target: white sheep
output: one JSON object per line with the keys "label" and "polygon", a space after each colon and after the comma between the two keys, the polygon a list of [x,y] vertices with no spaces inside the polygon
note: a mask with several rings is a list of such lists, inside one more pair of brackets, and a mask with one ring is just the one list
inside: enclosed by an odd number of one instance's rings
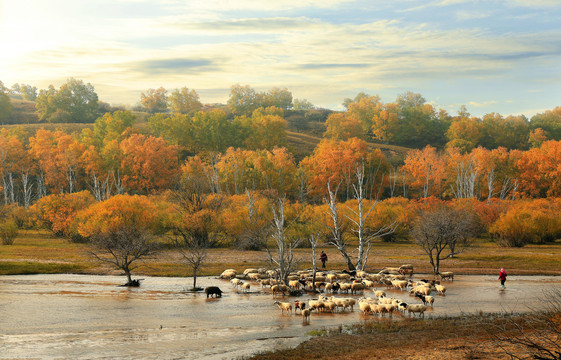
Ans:
{"label": "white sheep", "polygon": [[314,300],[315,299],[310,299],[308,305],[309,303],[309,308],[312,308],[319,311],[319,310],[323,310],[325,307],[324,303],[323,301],[318,299]]}
{"label": "white sheep", "polygon": [[412,294],[418,294],[425,295],[430,295],[431,291],[432,291],[430,287],[429,286],[419,285],[414,287],[410,290],[411,295]]}
{"label": "white sheep", "polygon": [[240,284],[242,291],[243,292],[247,292],[249,291],[251,286],[250,283],[244,282],[245,283],[241,283],[241,286]]}
{"label": "white sheep", "polygon": [[413,304],[407,306],[407,310],[410,317],[411,313],[419,313],[419,317],[421,317],[421,315],[424,319],[424,313],[427,309],[427,307],[425,305],[421,304]]}
{"label": "white sheep", "polygon": [[251,273],[258,273],[259,270],[256,268],[248,268],[250,269],[245,269],[243,273],[244,275],[245,276],[246,276]]}
{"label": "white sheep", "polygon": [[254,280],[256,281],[260,279],[260,274],[258,273],[249,273],[248,275],[247,273],[247,278],[251,279],[249,280]]}
{"label": "white sheep", "polygon": [[361,292],[363,292],[365,288],[366,288],[364,284],[360,283],[352,283],[351,286],[351,293],[354,294],[355,294],[360,291]]}
{"label": "white sheep", "polygon": [[359,301],[359,307],[361,312],[365,315],[366,315],[372,311],[371,308],[371,304],[366,301]]}
{"label": "white sheep", "polygon": [[302,310],[302,314],[303,320],[304,322],[309,323],[310,319],[310,316],[312,310],[314,310],[309,308],[307,309]]}
{"label": "white sheep", "polygon": [[453,281],[454,279],[454,273],[452,272],[443,272],[439,273],[441,280],[450,279]]}
{"label": "white sheep", "polygon": [[375,290],[374,293],[377,298],[384,297],[386,296],[386,293],[383,291],[379,290]]}
{"label": "white sheep", "polygon": [[237,271],[233,269],[227,269],[222,272],[222,273],[219,277],[223,279],[231,279],[237,276]]}
{"label": "white sheep", "polygon": [[442,295],[445,295],[446,290],[447,290],[445,286],[437,284],[435,284],[435,288],[438,293]]}
{"label": "white sheep", "polygon": [[292,314],[292,305],[291,303],[275,301],[274,304],[275,304],[281,309],[281,313],[284,314],[284,311],[291,312]]}
{"label": "white sheep", "polygon": [[289,287],[290,287],[294,289],[301,289],[299,288],[303,285],[297,280],[292,280],[290,281],[289,282]]}
{"label": "white sheep", "polygon": [[242,282],[241,280],[237,278],[234,278],[230,280],[233,285],[234,288],[237,288],[240,284]]}
{"label": "white sheep", "polygon": [[408,282],[404,280],[394,280],[393,279],[392,284],[396,289],[400,289],[402,291],[407,288]]}

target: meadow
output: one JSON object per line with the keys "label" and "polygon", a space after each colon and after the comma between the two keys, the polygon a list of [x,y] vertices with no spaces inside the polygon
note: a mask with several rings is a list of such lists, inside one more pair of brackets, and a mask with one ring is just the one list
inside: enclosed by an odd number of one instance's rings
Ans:
{"label": "meadow", "polygon": [[[114,274],[119,274],[117,270],[95,260],[90,252],[90,247],[83,243],[73,243],[65,239],[55,237],[49,231],[22,230],[12,245],[0,245],[0,275],[43,273]],[[532,275],[561,275],[561,240],[540,245],[530,244],[522,248],[502,248],[489,239],[477,239],[470,248],[452,258],[444,260],[442,264],[442,271],[453,271],[459,274],[496,274],[501,267],[507,268],[509,274]],[[407,263],[413,264],[417,273],[430,273],[431,269],[428,259],[420,247],[411,242],[403,241],[391,243],[374,241],[366,269],[377,271],[386,266],[397,266]],[[250,267],[269,267],[266,251],[243,251],[231,248],[216,248],[209,250],[209,255],[202,268],[201,276],[218,276],[225,268],[233,268],[240,271]],[[166,239],[161,238],[162,250],[152,257],[145,260],[142,265],[135,271],[135,275],[164,276],[191,276],[190,269],[185,264],[180,254],[168,245]],[[334,247],[325,245],[319,247],[329,254],[328,269],[345,269],[345,263]],[[311,249],[300,248],[295,250],[299,269],[311,268]]]}

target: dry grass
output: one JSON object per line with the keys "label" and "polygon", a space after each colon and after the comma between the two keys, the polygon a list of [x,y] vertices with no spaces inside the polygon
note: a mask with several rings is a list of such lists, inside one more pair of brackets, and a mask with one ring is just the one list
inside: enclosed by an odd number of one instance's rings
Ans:
{"label": "dry grass", "polygon": [[[523,248],[502,248],[486,240],[479,240],[472,248],[452,259],[448,259],[442,262],[442,271],[450,270],[462,274],[495,274],[498,268],[506,267],[511,275],[527,275],[531,274],[554,275],[561,275],[561,242],[542,245],[530,245]],[[112,273],[116,271],[106,265],[97,263],[90,255],[88,245],[72,243],[66,240],[53,237],[50,233],[43,231],[21,231],[13,245],[0,246],[0,262],[20,263],[15,268],[20,270],[7,270],[5,265],[0,267],[0,274],[13,273],[28,273],[33,263],[65,264],[72,264],[74,270],[57,265],[59,272],[102,273]],[[397,266],[407,263],[413,264],[417,273],[430,273],[432,270],[426,256],[418,246],[409,242],[391,243],[378,242],[373,245],[367,267],[375,272],[386,266]],[[266,251],[243,251],[225,248],[209,250],[208,261],[204,264],[201,275],[217,275],[227,268],[233,268],[240,271],[250,267],[266,267],[268,263]],[[154,257],[144,261],[144,266],[138,269],[135,273],[156,276],[190,276],[190,270],[185,265],[180,254],[172,249],[165,249]],[[342,269],[346,267],[343,259],[333,247],[323,246],[319,250],[325,250],[329,256],[328,269]],[[302,269],[311,267],[311,249],[296,249],[296,257],[299,261],[298,266]]]}
{"label": "dry grass", "polygon": [[[501,324],[507,321],[504,316],[492,315],[482,316],[467,316],[448,318],[436,318],[427,320],[411,319],[405,319],[401,321],[387,321],[375,320],[360,324],[330,330],[301,344],[297,348],[262,353],[246,358],[251,360],[320,359],[340,360],[355,359],[502,359],[507,358],[506,354],[497,344],[496,340],[491,331],[497,324]],[[520,352],[524,350],[516,345],[511,345],[510,350]],[[523,322],[529,315],[525,315],[519,319]]]}

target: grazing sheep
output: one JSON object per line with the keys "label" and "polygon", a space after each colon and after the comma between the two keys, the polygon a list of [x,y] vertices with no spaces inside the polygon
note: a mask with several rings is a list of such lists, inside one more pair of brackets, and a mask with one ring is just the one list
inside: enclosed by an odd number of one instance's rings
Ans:
{"label": "grazing sheep", "polygon": [[309,308],[312,308],[316,310],[320,310],[325,308],[325,306],[322,300],[316,299],[310,299],[308,303]]}
{"label": "grazing sheep", "polygon": [[248,268],[250,269],[245,269],[243,273],[244,275],[245,276],[246,276],[251,273],[257,273],[260,271],[256,268]]}
{"label": "grazing sheep", "polygon": [[351,304],[345,301],[347,299],[332,297],[329,300],[335,303],[336,307],[341,308],[345,311],[347,307]]}
{"label": "grazing sheep", "polygon": [[347,273],[340,273],[342,274],[338,274],[337,277],[338,279],[343,280],[350,281],[351,277],[351,275]]}
{"label": "grazing sheep", "polygon": [[302,310],[302,314],[303,320],[304,322],[309,323],[310,319],[310,317],[311,311],[314,309],[309,308],[307,309]]}
{"label": "grazing sheep", "polygon": [[369,303],[365,301],[360,301],[359,304],[360,311],[365,315],[366,315],[372,311]]}
{"label": "grazing sheep", "polygon": [[274,285],[272,286],[271,287],[271,288],[273,296],[275,296],[276,293],[281,292],[284,296],[284,292],[281,288],[280,285]]}
{"label": "grazing sheep", "polygon": [[384,297],[386,296],[386,293],[383,291],[379,290],[375,290],[374,293],[377,298]]}
{"label": "grazing sheep", "polygon": [[210,287],[206,287],[204,291],[205,291],[207,299],[210,295],[211,298],[214,294],[214,297],[220,297],[222,296],[222,292],[218,287],[214,286],[208,286]]}
{"label": "grazing sheep", "polygon": [[240,284],[242,281],[240,279],[236,278],[230,280],[233,285],[234,288],[237,288]]}
{"label": "grazing sheep", "polygon": [[356,300],[352,298],[346,298],[344,299],[346,307],[350,307],[351,311],[354,311],[354,305],[356,304]]}
{"label": "grazing sheep", "polygon": [[407,310],[410,317],[411,313],[419,313],[419,317],[421,317],[421,315],[424,319],[424,312],[425,312],[427,308],[425,305],[421,304],[413,304],[407,306]]}
{"label": "grazing sheep", "polygon": [[235,278],[237,274],[236,270],[232,269],[226,269],[228,270],[224,270],[220,276],[219,277],[219,278],[224,279],[230,279]]}
{"label": "grazing sheep", "polygon": [[349,293],[347,292],[351,289],[351,285],[353,284],[347,283],[343,283],[339,284],[340,286],[340,291],[342,292]]}
{"label": "grazing sheep", "polygon": [[242,291],[243,292],[247,292],[249,291],[251,286],[249,282],[248,284],[247,282],[245,283],[241,283],[241,286],[240,284]]}
{"label": "grazing sheep", "polygon": [[276,304],[281,310],[281,314],[284,314],[284,311],[291,312],[292,314],[292,305],[291,303],[275,301],[274,304]]}
{"label": "grazing sheep", "polygon": [[336,310],[337,306],[335,302],[329,300],[325,300],[327,301],[324,301],[324,309],[327,311],[332,312]]}
{"label": "grazing sheep", "polygon": [[298,280],[293,280],[289,281],[289,287],[295,289],[299,289],[303,286],[302,285]]}
{"label": "grazing sheep", "polygon": [[415,296],[419,298],[423,303],[425,305],[429,304],[432,308],[433,306],[434,300],[435,300],[433,296],[427,295],[427,296],[420,294],[415,294]]}
{"label": "grazing sheep", "polygon": [[392,284],[396,289],[400,289],[402,291],[407,288],[408,282],[404,280],[394,280],[393,279]]}
{"label": "grazing sheep", "polygon": [[295,313],[297,309],[300,309],[302,311],[306,309],[306,304],[305,302],[301,302],[297,300],[296,300],[294,305]]}
{"label": "grazing sheep", "polygon": [[442,285],[436,284],[435,283],[435,288],[438,293],[444,296],[446,291],[446,287]]}
{"label": "grazing sheep", "polygon": [[362,282],[365,286],[366,288],[370,288],[374,287],[375,283],[374,282],[370,280],[365,279],[363,280],[362,281]]}
{"label": "grazing sheep", "polygon": [[352,294],[356,294],[359,291],[363,292],[365,288],[364,284],[360,283],[355,283],[351,284],[351,292]]}
{"label": "grazing sheep", "polygon": [[357,271],[357,272],[356,276],[360,278],[367,278],[369,276],[368,272],[364,271]]}
{"label": "grazing sheep", "polygon": [[399,310],[404,313],[407,309],[408,304],[404,302],[400,302],[398,306],[398,310]]}
{"label": "grazing sheep", "polygon": [[449,279],[453,281],[454,279],[454,273],[452,272],[442,272],[437,275],[440,275],[441,280]]}
{"label": "grazing sheep", "polygon": [[410,291],[411,294],[421,294],[427,296],[425,295],[430,295],[431,291],[432,291],[430,287],[422,285],[420,285],[413,287]]}
{"label": "grazing sheep", "polygon": [[248,275],[247,273],[247,278],[251,279],[249,280],[254,280],[256,281],[260,279],[260,274],[258,273],[249,273]]}

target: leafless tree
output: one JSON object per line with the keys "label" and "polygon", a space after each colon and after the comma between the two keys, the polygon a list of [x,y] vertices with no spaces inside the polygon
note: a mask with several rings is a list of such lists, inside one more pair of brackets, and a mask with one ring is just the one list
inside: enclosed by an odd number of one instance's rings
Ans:
{"label": "leafless tree", "polygon": [[470,216],[466,216],[465,212],[445,206],[433,210],[429,210],[419,216],[412,229],[411,234],[416,243],[422,248],[429,258],[429,260],[435,274],[439,273],[441,261],[454,256],[470,245],[469,239],[475,232],[477,228],[474,223],[474,217]]}
{"label": "leafless tree", "polygon": [[90,253],[98,260],[111,264],[124,271],[127,278],[126,286],[138,286],[138,280],[134,281],[131,276],[131,272],[140,266],[135,264],[140,260],[154,254],[158,247],[151,234],[145,229],[138,224],[133,223],[116,229],[109,229],[92,237],[91,242],[93,249]]}
{"label": "leafless tree", "polygon": [[335,246],[346,262],[349,270],[355,270],[356,268],[352,259],[347,251],[347,244],[343,236],[345,231],[346,227],[337,208],[337,202],[336,202],[338,186],[333,191],[330,182],[327,183],[329,199],[326,200],[328,207],[329,216],[331,220],[331,224],[327,225],[330,234],[328,236],[328,243]]}
{"label": "leafless tree", "polygon": [[284,205],[284,199],[279,199],[277,206],[273,206],[273,230],[272,237],[275,243],[275,249],[273,253],[267,246],[266,249],[271,267],[276,271],[278,279],[288,285],[288,276],[291,271],[295,270],[296,266],[296,260],[294,257],[294,250],[300,242],[300,239],[293,238],[289,238],[286,233],[286,230],[289,225],[285,224]]}
{"label": "leafless tree", "polygon": [[487,184],[488,190],[487,203],[490,203],[492,198],[495,194],[494,190],[495,182],[495,168],[493,167],[489,172],[487,176]]}
{"label": "leafless tree", "polygon": [[506,177],[503,181],[499,197],[502,200],[506,199],[510,192],[513,200],[519,184],[517,179],[512,180],[510,177]]}
{"label": "leafless tree", "polygon": [[319,243],[320,238],[319,234],[312,234],[308,239],[312,252],[312,258],[311,256],[312,264],[312,286],[315,291],[316,274],[317,270],[316,263],[317,265],[317,257],[316,250]]}
{"label": "leafless tree", "polygon": [[478,174],[476,170],[471,162],[466,163],[462,163],[458,164],[456,168],[456,181],[454,185],[451,185],[454,194],[457,199],[475,198],[476,190],[476,182]]}
{"label": "leafless tree", "polygon": [[37,178],[37,198],[38,200],[46,196],[47,192],[46,183],[45,184],[44,174],[42,170],[41,170]]}
{"label": "leafless tree", "polygon": [[393,169],[395,168],[390,168],[389,171],[389,176],[388,174],[389,179],[390,197],[394,197],[396,193],[397,175],[397,170]]}
{"label": "leafless tree", "polygon": [[197,281],[197,277],[199,272],[208,256],[208,248],[200,244],[192,238],[181,236],[176,236],[172,239],[175,246],[176,246],[186,263],[192,270],[193,284],[192,290],[194,291],[198,290],[196,285]]}
{"label": "leafless tree", "polygon": [[3,178],[4,200],[6,205],[9,204],[14,204],[15,202],[15,195],[14,186],[13,175],[11,172],[4,176]]}
{"label": "leafless tree", "polygon": [[366,265],[371,247],[371,241],[376,238],[390,234],[395,230],[395,222],[384,226],[378,229],[370,229],[366,226],[366,222],[372,211],[378,203],[376,199],[367,210],[364,205],[365,198],[364,183],[364,164],[358,166],[355,172],[356,182],[353,186],[354,197],[357,201],[357,209],[348,208],[352,216],[347,216],[354,226],[351,227],[351,231],[354,233],[358,240],[356,268],[358,270],[363,270]]}
{"label": "leafless tree", "polygon": [[23,204],[24,208],[28,208],[31,205],[32,199],[33,184],[30,181],[29,175],[29,171],[22,171],[21,176],[22,174],[22,186]]}

